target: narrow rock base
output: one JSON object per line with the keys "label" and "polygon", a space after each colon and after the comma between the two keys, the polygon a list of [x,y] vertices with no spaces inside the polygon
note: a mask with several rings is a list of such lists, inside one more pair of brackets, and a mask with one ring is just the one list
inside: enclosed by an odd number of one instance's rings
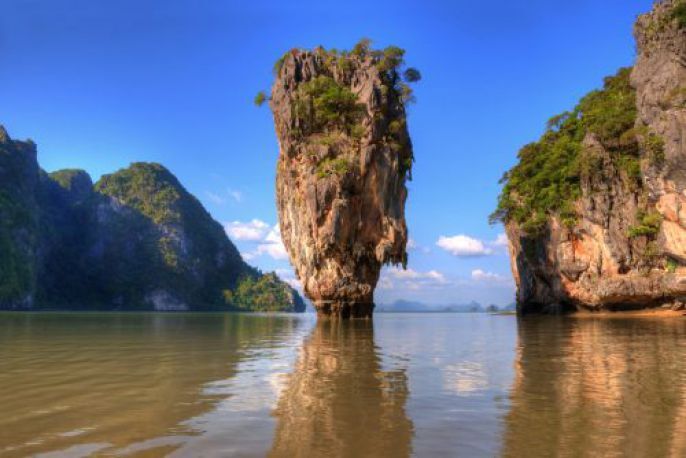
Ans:
{"label": "narrow rock base", "polygon": [[372,303],[363,303],[339,301],[327,301],[325,302],[316,302],[315,307],[317,311],[318,317],[340,319],[368,319],[372,318],[373,312],[375,305]]}

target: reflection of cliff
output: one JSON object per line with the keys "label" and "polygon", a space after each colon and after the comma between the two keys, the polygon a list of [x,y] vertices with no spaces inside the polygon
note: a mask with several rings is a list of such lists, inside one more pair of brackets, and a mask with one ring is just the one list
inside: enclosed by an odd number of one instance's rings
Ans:
{"label": "reflection of cliff", "polygon": [[507,418],[503,452],[507,456],[686,456],[686,393],[682,387],[686,371],[686,355],[682,343],[686,335],[684,323],[668,320],[608,319],[556,320],[521,320],[515,382],[511,394],[511,410]]}
{"label": "reflection of cliff", "polygon": [[304,345],[294,371],[279,401],[274,414],[277,419],[277,427],[271,457],[325,456],[342,457],[385,456],[400,457],[409,455],[411,451],[412,424],[405,414],[405,405],[408,394],[407,379],[404,370],[384,372],[374,344],[372,323],[366,322],[333,322],[327,320],[318,323],[308,341]]}

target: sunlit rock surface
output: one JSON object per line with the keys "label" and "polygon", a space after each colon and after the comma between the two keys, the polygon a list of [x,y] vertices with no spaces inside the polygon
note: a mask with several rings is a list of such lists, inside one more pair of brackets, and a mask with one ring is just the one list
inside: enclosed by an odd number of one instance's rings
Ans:
{"label": "sunlit rock surface", "polygon": [[402,92],[404,87],[394,69],[380,70],[380,57],[371,55],[332,56],[331,52],[319,48],[312,51],[294,50],[286,54],[277,69],[277,77],[272,89],[271,104],[280,148],[277,172],[277,205],[283,241],[306,294],[313,302],[319,314],[346,317],[364,317],[372,315],[374,290],[383,264],[404,264],[406,260],[407,229],[404,214],[408,180],[413,156],[405,120],[405,102]]}
{"label": "sunlit rock surface", "polygon": [[[565,224],[559,213],[548,215],[545,230],[534,236],[511,219],[506,225],[513,271],[517,287],[517,299],[520,312],[575,310],[620,310],[662,306],[680,311],[686,291],[686,128],[686,29],[676,10],[679,2],[669,0],[656,4],[653,11],[638,18],[634,32],[637,43],[637,59],[629,77],[636,102],[635,129],[625,133],[614,142],[603,141],[590,132],[584,138],[579,158],[592,157],[593,161],[581,162],[580,183],[581,197],[575,202],[576,222]],[[631,147],[629,134],[637,138],[635,157],[628,155],[635,165],[621,157],[621,149]]]}

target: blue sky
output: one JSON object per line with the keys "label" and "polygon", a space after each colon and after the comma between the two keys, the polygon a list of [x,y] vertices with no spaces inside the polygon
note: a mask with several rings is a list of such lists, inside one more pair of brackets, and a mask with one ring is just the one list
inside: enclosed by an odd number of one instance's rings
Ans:
{"label": "blue sky", "polygon": [[136,161],[155,161],[166,165],[227,229],[250,263],[292,278],[273,227],[277,222],[274,193],[275,167],[278,150],[270,112],[251,105],[255,92],[271,87],[273,62],[288,48],[317,46],[351,48],[360,37],[370,37],[379,48],[393,43],[406,49],[407,63],[420,69],[424,78],[415,88],[417,103],[410,108],[409,125],[417,158],[406,215],[413,244],[408,272],[386,269],[376,295],[380,303],[402,298],[436,304],[478,302],[504,304],[514,299],[508,259],[498,238],[503,228],[487,224],[499,191],[498,178],[514,164],[519,146],[538,138],[548,117],[573,106],[581,95],[600,85],[603,77],[633,62],[635,51],[631,30],[636,15],[650,9],[651,0],[507,1],[309,1],[295,2],[195,0],[164,1],[2,0],[3,12],[0,16],[0,121],[15,138],[33,138],[39,145],[39,161],[47,171],[73,166],[85,169],[95,178]]}

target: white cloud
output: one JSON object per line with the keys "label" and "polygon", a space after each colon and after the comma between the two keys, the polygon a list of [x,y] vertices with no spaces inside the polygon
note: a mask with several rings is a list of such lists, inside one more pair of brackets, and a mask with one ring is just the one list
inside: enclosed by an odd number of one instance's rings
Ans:
{"label": "white cloud", "polygon": [[240,253],[244,261],[249,261],[255,258],[255,254],[251,252],[242,252]]}
{"label": "white cloud", "polygon": [[416,291],[423,290],[429,288],[435,288],[442,287],[449,284],[449,283],[443,274],[435,270],[431,270],[426,272],[421,272],[410,269],[403,270],[397,267],[392,267],[383,271],[379,281],[379,288],[387,290],[400,290],[402,289]]}
{"label": "white cloud", "polygon": [[430,250],[428,247],[422,246],[413,239],[409,238],[407,242],[407,250],[410,251],[420,251],[425,254],[430,252]]}
{"label": "white cloud", "polygon": [[490,272],[485,271],[481,269],[472,270],[471,275],[472,279],[478,281],[502,281],[506,278],[500,275]]}
{"label": "white cloud", "polygon": [[480,240],[464,235],[457,235],[452,237],[440,236],[436,244],[439,247],[449,252],[455,256],[462,257],[471,257],[486,256],[492,254],[493,250],[487,246]]}
{"label": "white cloud", "polygon": [[289,257],[281,238],[280,229],[278,225],[274,225],[264,238],[263,242],[256,249],[258,255],[266,254],[277,260],[287,260]]}
{"label": "white cloud", "polygon": [[209,201],[217,205],[223,205],[226,201],[226,200],[217,194],[209,191],[208,192],[207,190],[206,195]]}
{"label": "white cloud", "polygon": [[247,241],[259,241],[263,240],[270,230],[270,225],[265,222],[258,219],[254,219],[249,222],[234,221],[225,224],[225,230],[228,236],[233,239]]}
{"label": "white cloud", "polygon": [[497,236],[496,240],[492,242],[492,245],[498,247],[507,247],[508,245],[508,239],[506,233],[502,233]]}
{"label": "white cloud", "polygon": [[389,275],[395,278],[400,279],[409,279],[416,280],[427,279],[436,281],[441,283],[446,281],[445,276],[441,273],[435,270],[433,270],[426,272],[419,272],[412,269],[408,269],[404,270],[399,268],[393,268],[388,271]]}
{"label": "white cloud", "polygon": [[302,293],[303,289],[302,284],[296,276],[292,268],[280,268],[275,270],[275,272],[279,277],[282,280],[287,283],[292,287]]}
{"label": "white cloud", "polygon": [[229,197],[233,199],[236,203],[240,203],[243,199],[243,195],[241,191],[230,189],[232,188],[227,188],[227,193]]}
{"label": "white cloud", "polygon": [[206,191],[205,194],[209,201],[216,205],[225,205],[229,199],[237,203],[242,202],[243,198],[242,192],[230,188],[226,188],[225,192],[216,193],[211,191]]}
{"label": "white cloud", "polygon": [[278,243],[272,243],[260,244],[257,248],[255,254],[258,255],[263,255],[265,254],[277,260],[288,260],[288,254],[282,242]]}
{"label": "white cloud", "polygon": [[502,233],[497,236],[495,240],[489,241],[485,241],[462,234],[454,236],[440,236],[436,245],[445,250],[458,257],[475,257],[486,256],[495,254],[508,246],[508,240],[506,234]]}
{"label": "white cloud", "polygon": [[272,226],[262,220],[254,219],[248,222],[235,221],[225,224],[225,230],[229,237],[236,240],[255,243],[252,249],[245,250],[241,253],[244,260],[253,260],[257,257],[265,255],[269,256],[276,260],[288,260],[288,254],[282,241],[278,225]]}

